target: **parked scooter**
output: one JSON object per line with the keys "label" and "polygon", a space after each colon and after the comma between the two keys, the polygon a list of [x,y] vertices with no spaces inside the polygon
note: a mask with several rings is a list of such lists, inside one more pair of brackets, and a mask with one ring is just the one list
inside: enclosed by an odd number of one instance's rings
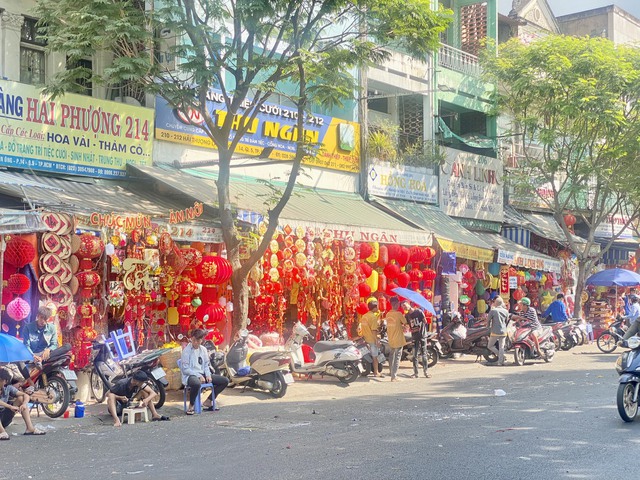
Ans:
{"label": "parked scooter", "polygon": [[249,348],[247,342],[250,331],[243,329],[238,332],[238,338],[230,347],[228,353],[224,355],[216,351],[211,352],[210,357],[212,368],[228,378],[230,387],[241,386],[266,390],[276,398],[281,398],[286,394],[287,386],[295,381],[289,371],[290,357],[287,353],[278,351],[253,352],[249,358],[249,362],[247,366],[247,357]]}
{"label": "parked scooter", "polygon": [[[362,365],[363,371],[361,375],[366,376],[370,375],[373,371],[373,357],[366,341],[362,337],[358,337],[354,339],[354,343],[356,347],[362,356]],[[383,369],[386,362],[386,357],[381,348],[377,358],[378,358],[378,372],[382,372]]]}
{"label": "parked scooter", "polygon": [[611,353],[616,350],[618,341],[622,340],[627,329],[626,321],[620,317],[618,317],[615,322],[610,325],[608,329],[602,332],[598,337],[596,343],[599,349],[604,353]]}
{"label": "parked scooter", "polygon": [[459,316],[455,316],[441,331],[437,338],[441,344],[442,354],[442,358],[450,358],[455,353],[470,354],[484,357],[486,361],[493,363],[497,362],[498,357],[487,348],[490,331],[487,326],[477,327],[467,329],[463,324]]}
{"label": "parked scooter", "polygon": [[141,352],[118,363],[114,359],[108,344],[103,338],[93,342],[92,351],[92,369],[90,373],[90,384],[93,396],[99,403],[104,401],[107,392],[118,380],[131,377],[135,372],[140,370],[146,373],[150,380],[149,385],[158,395],[158,399],[154,404],[157,410],[164,405],[166,398],[166,388],[168,384],[165,371],[159,364],[160,357],[171,350],[166,348]]}
{"label": "parked scooter", "polygon": [[533,337],[535,334],[533,329],[527,324],[523,322],[516,325],[517,329],[515,334],[514,345],[514,360],[515,364],[520,366],[524,365],[526,359],[537,359],[541,358],[546,362],[552,361],[555,354],[555,346],[553,340],[553,335],[551,327],[542,327],[538,339],[539,346],[542,353],[542,358],[538,355]]}
{"label": "parked scooter", "polygon": [[617,391],[617,406],[620,417],[626,422],[633,422],[638,414],[638,399],[640,387],[640,337],[634,336],[623,342],[623,346],[630,349],[619,356],[616,363],[616,371],[620,375],[619,384]]}
{"label": "parked scooter", "polygon": [[[427,335],[427,352],[426,350],[428,368],[430,368],[437,364],[438,360],[443,354],[442,347],[438,339],[438,334],[435,332],[428,332]],[[403,349],[402,359],[413,362],[414,353],[413,350],[413,341],[411,336],[409,333],[408,338],[405,334],[406,341],[408,342]]]}
{"label": "parked scooter", "polygon": [[41,363],[33,363],[29,375],[20,386],[24,391],[30,388],[36,389],[30,396],[35,407],[42,407],[45,414],[51,418],[60,417],[68,408],[72,395],[77,392],[76,381],[77,377],[74,371],[68,368],[71,361],[71,345],[66,345],[52,351],[50,357]]}
{"label": "parked scooter", "polygon": [[305,363],[301,346],[305,337],[309,335],[309,331],[301,322],[297,322],[293,328],[292,333],[285,346],[285,351],[289,352],[291,357],[291,369],[292,373],[311,375],[316,374],[336,376],[342,383],[350,383],[356,380],[363,370],[361,363],[362,356],[352,341],[317,341],[313,347],[316,358],[313,363]]}

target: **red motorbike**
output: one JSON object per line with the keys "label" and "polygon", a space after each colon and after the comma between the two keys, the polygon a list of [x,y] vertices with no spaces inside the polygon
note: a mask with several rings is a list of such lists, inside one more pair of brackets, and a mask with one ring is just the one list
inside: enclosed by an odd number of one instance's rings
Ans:
{"label": "red motorbike", "polygon": [[441,331],[437,337],[441,345],[442,355],[443,358],[449,358],[455,353],[470,354],[484,357],[486,361],[493,363],[497,362],[498,357],[487,348],[490,331],[488,326],[482,326],[470,328],[465,327],[460,317],[454,317]]}
{"label": "red motorbike", "polygon": [[515,364],[520,366],[524,365],[526,359],[542,359],[546,362],[551,362],[555,354],[555,345],[553,339],[553,332],[551,327],[542,327],[539,332],[538,337],[538,341],[542,356],[538,355],[533,336],[535,335],[534,330],[525,322],[517,322],[513,345],[514,351],[514,360]]}

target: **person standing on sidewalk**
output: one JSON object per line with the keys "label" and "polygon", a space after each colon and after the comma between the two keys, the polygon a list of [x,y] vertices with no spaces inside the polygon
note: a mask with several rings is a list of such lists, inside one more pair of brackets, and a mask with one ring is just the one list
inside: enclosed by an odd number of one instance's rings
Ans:
{"label": "person standing on sidewalk", "polygon": [[390,366],[391,374],[391,382],[399,381],[397,374],[402,353],[402,349],[406,343],[404,335],[404,327],[407,323],[404,315],[398,309],[400,303],[398,297],[391,297],[390,302],[392,309],[385,317],[387,324],[388,343],[391,350]]}
{"label": "person standing on sidewalk", "polygon": [[432,378],[428,371],[427,346],[428,323],[424,314],[420,309],[415,307],[408,301],[404,301],[402,305],[403,309],[408,312],[405,316],[411,330],[413,346],[413,378],[418,378],[418,359],[420,358],[423,368],[423,373],[426,378]]}
{"label": "person standing on sidewalk", "polygon": [[[505,363],[504,351],[506,338],[506,325],[509,313],[505,307],[504,300],[498,296],[493,300],[491,310],[489,313],[488,320],[490,332],[487,348],[498,356],[498,363],[503,366]],[[498,349],[494,348],[496,343],[498,343]]]}
{"label": "person standing on sidewalk", "polygon": [[368,301],[367,305],[369,310],[360,320],[360,328],[362,336],[368,345],[373,359],[373,373],[374,377],[383,378],[384,376],[379,371],[378,359],[379,351],[379,340],[378,336],[379,328],[379,309],[378,302],[375,298]]}

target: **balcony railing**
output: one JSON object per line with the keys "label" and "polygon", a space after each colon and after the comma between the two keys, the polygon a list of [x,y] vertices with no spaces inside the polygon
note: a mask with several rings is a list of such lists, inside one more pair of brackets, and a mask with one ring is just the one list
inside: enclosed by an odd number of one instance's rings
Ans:
{"label": "balcony railing", "polygon": [[481,73],[481,70],[477,56],[468,53],[445,44],[440,45],[438,59],[439,66],[468,75],[479,77]]}

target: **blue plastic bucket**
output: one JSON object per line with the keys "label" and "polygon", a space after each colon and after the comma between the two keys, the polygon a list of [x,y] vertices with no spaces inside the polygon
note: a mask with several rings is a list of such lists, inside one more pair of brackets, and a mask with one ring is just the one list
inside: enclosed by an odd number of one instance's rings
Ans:
{"label": "blue plastic bucket", "polygon": [[85,409],[85,405],[80,401],[76,401],[75,406],[74,414],[75,418],[82,418],[84,417]]}

